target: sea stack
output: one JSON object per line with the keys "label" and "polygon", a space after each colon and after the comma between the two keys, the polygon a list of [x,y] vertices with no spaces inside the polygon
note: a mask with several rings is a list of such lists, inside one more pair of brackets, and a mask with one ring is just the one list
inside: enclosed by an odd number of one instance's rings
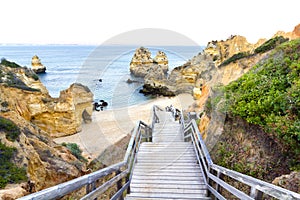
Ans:
{"label": "sea stack", "polygon": [[139,77],[145,77],[148,73],[150,69],[153,65],[159,65],[166,74],[168,70],[168,59],[165,53],[161,51],[158,51],[156,56],[153,60],[151,57],[151,53],[148,48],[143,47],[139,47],[141,48],[136,49],[135,53],[131,61],[130,66],[130,71],[134,76]]}
{"label": "sea stack", "polygon": [[154,63],[157,63],[160,67],[161,65],[161,67],[165,74],[166,73],[168,72],[168,60],[167,56],[164,52],[160,51],[158,51],[156,55],[153,59]]}
{"label": "sea stack", "polygon": [[41,62],[38,56],[36,55],[35,54],[32,58],[31,65],[32,70],[36,73],[38,74],[39,73],[45,73],[46,69],[46,68]]}

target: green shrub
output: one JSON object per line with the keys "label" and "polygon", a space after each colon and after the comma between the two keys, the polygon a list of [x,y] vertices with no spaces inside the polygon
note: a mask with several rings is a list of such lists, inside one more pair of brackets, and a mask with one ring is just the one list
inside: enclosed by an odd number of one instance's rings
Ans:
{"label": "green shrub", "polygon": [[3,188],[8,184],[18,183],[27,180],[26,171],[24,168],[19,168],[14,164],[11,161],[12,158],[14,153],[15,153],[16,149],[12,148],[6,146],[0,142],[0,164],[1,162],[0,169],[0,188]]}
{"label": "green shrub", "polygon": [[20,79],[12,72],[11,71],[7,73],[7,78],[6,82],[8,86],[16,88],[23,90],[37,92],[35,91],[39,91],[41,90],[29,87]]}
{"label": "green shrub", "polygon": [[67,147],[76,158],[84,162],[88,162],[87,161],[82,155],[82,151],[76,143],[62,143],[63,146]]}
{"label": "green shrub", "polygon": [[4,58],[3,59],[2,57],[1,62],[0,64],[8,67],[15,68],[20,68],[22,67],[14,62],[9,61]]}
{"label": "green shrub", "polygon": [[283,36],[277,36],[275,37],[270,39],[254,50],[255,53],[263,53],[272,49],[273,49],[280,44],[285,42],[289,40],[288,38],[284,38]]}
{"label": "green shrub", "polygon": [[230,112],[245,119],[250,123],[260,125],[267,131],[288,146],[291,150],[297,154],[300,154],[300,55],[300,39],[284,43],[276,48],[265,61],[256,65],[253,69],[236,81],[229,84],[226,88],[226,98],[228,102]]}
{"label": "green shrub", "polygon": [[8,119],[4,118],[0,116],[0,131],[1,131],[5,132],[6,136],[7,139],[11,141],[15,141],[19,136],[21,132],[19,128],[15,123]]}
{"label": "green shrub", "polygon": [[25,75],[30,78],[32,78],[36,81],[40,79],[39,78],[37,74],[32,71],[31,71],[27,68],[25,66]]}
{"label": "green shrub", "polygon": [[228,63],[234,62],[240,59],[245,58],[252,55],[249,54],[249,52],[241,52],[236,54],[235,54],[223,62],[220,66],[224,66],[230,64]]}

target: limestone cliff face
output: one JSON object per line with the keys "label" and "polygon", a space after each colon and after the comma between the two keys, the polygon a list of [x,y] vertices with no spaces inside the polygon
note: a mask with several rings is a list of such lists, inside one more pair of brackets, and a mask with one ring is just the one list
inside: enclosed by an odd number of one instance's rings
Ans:
{"label": "limestone cliff face", "polygon": [[147,48],[141,47],[137,49],[136,49],[135,53],[131,61],[130,66],[130,72],[134,75],[138,77],[145,77],[149,72],[150,68],[154,65],[156,65],[160,66],[164,73],[167,73],[168,69],[168,59],[165,53],[161,51],[158,51],[157,54],[153,60],[151,57],[151,53]]}
{"label": "limestone cliff face", "polygon": [[67,181],[82,175],[85,170],[84,165],[75,157],[71,153],[67,148],[55,144],[48,134],[23,118],[16,112],[12,110],[5,112],[1,112],[0,116],[11,120],[21,129],[21,133],[17,140],[13,142],[6,139],[5,133],[0,131],[0,142],[6,146],[16,148],[16,153],[12,161],[14,163],[19,167],[24,167],[26,170],[29,183],[24,183],[20,185],[15,185],[14,188],[18,188],[18,192],[16,195],[15,190],[8,189],[0,192],[0,199],[6,197],[6,198],[15,196],[18,197],[49,187],[62,182]]}
{"label": "limestone cliff face", "polygon": [[72,84],[69,89],[62,91],[59,98],[51,98],[46,89],[38,79],[34,80],[31,76],[27,77],[26,75],[26,68],[20,68],[14,69],[4,66],[0,66],[2,70],[1,72],[0,97],[2,102],[7,102],[8,106],[4,109],[16,110],[15,111],[26,120],[30,121],[43,130],[48,132],[53,137],[59,137],[76,133],[81,130],[82,121],[88,123],[91,119],[93,95],[88,88],[80,84]]}
{"label": "limestone cliff face", "polygon": [[42,84],[34,72],[29,69],[8,61],[3,61],[0,65],[0,116],[13,122],[19,127],[21,133],[15,141],[8,140],[4,130],[0,129],[0,142],[6,146],[15,148],[16,150],[12,162],[18,166],[26,169],[29,183],[25,183],[13,186],[0,191],[0,198],[10,199],[14,199],[29,193],[46,188],[51,186],[77,177],[83,174],[85,170],[84,164],[71,154],[69,150],[61,145],[57,145],[51,138],[54,137],[73,134],[80,130],[82,121],[89,122],[91,118],[93,95],[88,88],[80,84],[72,84],[69,89],[62,91],[59,98],[51,98],[47,90]]}
{"label": "limestone cliff face", "polygon": [[46,67],[42,64],[38,56],[36,55],[32,57],[31,65],[32,69],[35,73],[44,73],[46,71]]}
{"label": "limestone cliff face", "polygon": [[278,31],[273,37],[280,36],[284,36],[282,37],[289,38],[291,40],[296,39],[300,37],[300,24],[296,25],[298,26],[295,26],[294,30],[291,32]]}
{"label": "limestone cliff face", "polygon": [[231,37],[224,41],[212,41],[208,43],[206,49],[204,50],[204,54],[209,56],[212,57],[212,58],[216,65],[219,65],[224,61],[235,54],[240,52],[244,52],[251,51],[254,49],[254,45],[248,42],[245,37],[241,36],[231,36]]}
{"label": "limestone cliff face", "polygon": [[[210,151],[214,146],[223,132],[225,120],[225,115],[218,111],[222,106],[222,101],[210,108],[205,108],[206,102],[212,98],[219,97],[221,91],[217,89],[219,85],[227,85],[233,81],[236,80],[246,73],[256,64],[264,61],[264,58],[268,56],[269,52],[261,53],[258,54],[254,53],[254,49],[261,45],[266,40],[262,39],[255,44],[250,44],[242,38],[232,37],[226,41],[215,42],[208,43],[208,47],[201,53],[193,58],[186,64],[176,69],[176,73],[180,75],[174,80],[182,80],[188,69],[195,76],[197,76],[196,80],[191,82],[191,87],[195,83],[193,90],[195,101],[194,105],[190,107],[190,111],[195,111],[203,114],[200,120],[202,123],[200,128],[208,148]],[[223,62],[234,55],[243,52],[249,52],[249,55],[228,64],[222,65]],[[286,34],[279,32],[274,36],[281,36],[293,39],[299,29],[299,24],[292,33]],[[210,110],[210,113],[205,113],[204,111]],[[245,41],[245,47],[241,44]]]}
{"label": "limestone cliff face", "polygon": [[29,106],[31,109],[31,121],[38,126],[43,130],[47,132],[53,137],[60,137],[73,134],[81,131],[81,126],[82,122],[89,123],[91,120],[92,109],[93,95],[89,89],[81,84],[76,83],[71,85],[68,89],[61,92],[59,99],[43,98],[38,103],[34,103]]}

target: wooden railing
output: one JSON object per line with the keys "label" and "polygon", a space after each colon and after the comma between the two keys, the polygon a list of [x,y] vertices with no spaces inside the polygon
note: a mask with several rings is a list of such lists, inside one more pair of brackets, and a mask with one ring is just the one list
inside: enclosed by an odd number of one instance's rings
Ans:
{"label": "wooden railing", "polygon": [[[58,199],[63,197],[71,193],[81,189],[85,187],[85,191],[86,195],[80,198],[83,200],[88,199],[95,199],[105,192],[110,188],[115,185],[117,185],[117,191],[111,199],[116,199],[123,198],[124,193],[130,193],[130,184],[132,173],[136,160],[136,156],[140,146],[141,142],[146,141],[152,141],[152,126],[159,121],[158,117],[156,113],[156,109],[161,109],[154,105],[152,115],[152,125],[151,127],[142,121],[138,121],[133,132],[124,157],[123,161],[116,164],[86,175],[80,177],[43,190],[23,197],[18,200],[43,200]],[[101,184],[102,185],[97,186],[97,182],[105,177],[109,176],[113,177]]]}
{"label": "wooden railing", "polygon": [[[200,133],[197,125],[194,119],[191,120],[187,123],[185,123],[182,112],[180,117],[185,140],[186,141],[190,141],[193,143],[197,158],[209,191],[209,196],[219,199],[223,200],[228,199],[241,199],[245,200],[262,199],[270,199],[274,198],[282,200],[291,200],[300,199],[300,194],[296,193],[274,185],[257,179],[223,167],[217,165],[212,162],[212,160]],[[236,185],[241,186],[241,190],[237,189]]]}

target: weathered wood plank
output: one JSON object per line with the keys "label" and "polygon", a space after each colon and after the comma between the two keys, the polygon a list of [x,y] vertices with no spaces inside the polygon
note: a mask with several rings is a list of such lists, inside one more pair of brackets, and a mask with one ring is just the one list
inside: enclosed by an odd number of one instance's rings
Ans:
{"label": "weathered wood plank", "polygon": [[137,188],[133,187],[135,188],[131,188],[131,192],[134,193],[157,193],[161,194],[165,193],[174,194],[172,195],[179,194],[177,195],[187,194],[191,195],[196,194],[203,196],[205,196],[207,195],[207,191],[206,188],[202,189],[192,189],[172,188]]}
{"label": "weathered wood plank", "polygon": [[181,159],[183,160],[139,160],[136,162],[143,164],[148,164],[146,163],[154,164],[154,163],[158,165],[169,165],[184,164],[191,164],[196,163],[196,160],[187,160]]}
{"label": "weathered wood plank", "polygon": [[179,174],[180,173],[166,172],[156,171],[152,172],[148,171],[142,172],[138,172],[134,171],[134,175],[141,176],[145,175],[146,176],[168,176],[172,177],[170,176],[183,177],[200,177],[198,176],[202,174],[200,174],[192,172],[193,173],[187,172],[182,172]]}
{"label": "weathered wood plank", "polygon": [[147,184],[172,184],[189,185],[202,184],[204,183],[200,180],[202,179],[196,180],[159,180],[147,179],[149,180],[141,179],[132,179],[131,183],[134,184],[142,184],[140,183]]}
{"label": "weathered wood plank", "polygon": [[[132,197],[129,195],[127,196],[126,196],[125,200],[151,200],[154,198],[140,197]],[[176,198],[176,200],[211,200],[211,198],[209,197],[199,197],[197,198],[184,198],[186,199],[180,198]],[[155,198],[155,200],[174,200],[174,198]]]}
{"label": "weathered wood plank", "polygon": [[193,189],[193,190],[197,189],[201,190],[202,189],[207,189],[207,186],[204,184],[191,185],[177,184],[147,184],[143,183],[143,184],[132,183],[130,186],[132,187],[130,188],[156,188],[173,189]]}
{"label": "weathered wood plank", "polygon": [[153,168],[136,168],[135,167],[134,172],[145,172],[145,171],[149,172],[156,171],[162,172],[179,173],[197,173],[201,175],[201,170],[198,168],[191,168],[187,169],[177,168],[155,168],[157,169]]}
{"label": "weathered wood plank", "polygon": [[199,199],[199,200],[203,199],[204,195],[202,196],[198,194],[180,194],[164,193],[133,193],[128,196],[133,197],[137,197],[141,198],[142,197],[155,198],[164,198],[179,199]]}
{"label": "weathered wood plank", "polygon": [[177,166],[160,167],[158,166],[136,166],[134,170],[135,171],[158,171],[156,170],[163,171],[174,171],[176,173],[185,172],[185,171],[189,172],[190,171],[195,172],[199,172],[200,170],[200,168],[191,167],[187,167],[183,168],[180,166],[179,167]]}
{"label": "weathered wood plank", "polygon": [[160,160],[170,160],[183,159],[192,160],[196,160],[195,157],[196,156],[186,155],[138,155],[137,160],[155,160],[153,159]]}
{"label": "weathered wood plank", "polygon": [[188,177],[172,176],[165,177],[154,175],[136,175],[134,173],[132,179],[141,180],[156,180],[160,181],[165,180],[176,180],[180,181],[184,180],[189,181],[199,181],[199,182],[201,181],[200,177],[196,176]]}

